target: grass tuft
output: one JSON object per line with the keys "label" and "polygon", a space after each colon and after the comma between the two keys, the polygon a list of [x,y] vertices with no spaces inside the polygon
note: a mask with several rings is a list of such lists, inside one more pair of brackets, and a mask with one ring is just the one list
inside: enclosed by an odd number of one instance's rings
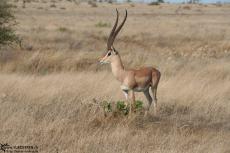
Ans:
{"label": "grass tuft", "polygon": [[66,32],[70,30],[69,29],[65,27],[60,27],[59,26],[58,31],[62,32]]}
{"label": "grass tuft", "polygon": [[99,22],[95,24],[95,26],[101,28],[106,27],[110,27],[112,25],[110,23],[106,23],[106,22],[99,21]]}

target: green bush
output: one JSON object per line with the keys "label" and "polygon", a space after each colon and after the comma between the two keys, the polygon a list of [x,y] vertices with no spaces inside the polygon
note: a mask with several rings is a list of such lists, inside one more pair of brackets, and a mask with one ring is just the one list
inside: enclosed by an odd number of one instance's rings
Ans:
{"label": "green bush", "polygon": [[15,19],[12,13],[12,5],[8,4],[6,0],[1,0],[0,3],[0,48],[3,45],[11,44],[12,42],[16,42],[18,41],[18,37],[16,36],[12,27],[13,26],[16,24]]}
{"label": "green bush", "polygon": [[149,5],[160,5],[160,3],[156,1],[157,2],[153,1],[155,2],[150,2]]}
{"label": "green bush", "polygon": [[157,1],[153,1],[148,4],[150,5],[160,5],[160,3],[164,3],[164,0],[155,0]]}
{"label": "green bush", "polygon": [[117,101],[117,109],[125,115],[127,115],[129,112],[129,108],[125,103],[124,101]]}
{"label": "green bush", "polygon": [[102,27],[108,27],[112,26],[108,23],[102,22],[101,21],[99,22],[94,26],[99,27],[101,28]]}
{"label": "green bush", "polygon": [[135,103],[135,109],[137,110],[141,110],[143,107],[143,102],[139,100],[138,99]]}
{"label": "green bush", "polygon": [[69,29],[65,27],[60,27],[59,26],[58,31],[62,32],[66,32],[70,30]]}
{"label": "green bush", "polygon": [[[113,107],[111,103],[107,101],[103,101],[102,106],[105,113],[105,114],[109,112],[116,112],[120,114],[127,115],[129,114],[130,106],[131,105],[128,105],[124,102],[126,101],[117,101],[116,104],[116,109],[114,108]],[[136,102],[135,100],[134,109],[135,112],[143,109],[143,102],[139,100],[137,100]]]}
{"label": "green bush", "polygon": [[102,105],[105,112],[112,112],[112,108],[111,103],[107,101],[103,101],[103,104]]}

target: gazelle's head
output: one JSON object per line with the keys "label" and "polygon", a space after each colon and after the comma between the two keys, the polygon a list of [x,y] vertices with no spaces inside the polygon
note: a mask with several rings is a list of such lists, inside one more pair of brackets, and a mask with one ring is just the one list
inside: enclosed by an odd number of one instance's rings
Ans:
{"label": "gazelle's head", "polygon": [[117,17],[114,25],[108,39],[107,44],[107,49],[105,53],[101,59],[100,58],[100,62],[101,64],[110,63],[119,56],[118,53],[113,46],[113,43],[117,35],[123,26],[127,18],[127,9],[126,12],[125,17],[121,24],[120,24],[118,28],[117,27],[119,17],[119,13],[117,9],[116,8],[117,16]]}

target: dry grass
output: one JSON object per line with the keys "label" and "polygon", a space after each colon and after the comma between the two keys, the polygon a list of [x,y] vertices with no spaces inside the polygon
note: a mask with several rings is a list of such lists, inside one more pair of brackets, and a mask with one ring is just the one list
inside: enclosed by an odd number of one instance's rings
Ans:
{"label": "dry grass", "polygon": [[[49,7],[54,2],[44,1],[32,1],[23,8],[20,2],[15,1],[17,16],[19,24],[17,31],[23,39],[23,50],[16,47],[2,49],[0,53],[0,83],[0,136],[2,143],[8,143],[14,145],[38,145],[40,153],[48,152],[53,153],[60,152],[64,153],[85,152],[126,152],[137,153],[141,152],[168,153],[226,153],[230,152],[230,98],[229,94],[230,88],[230,33],[229,20],[230,14],[229,5],[216,6],[212,5],[167,5],[151,6],[140,4],[133,6],[129,4],[97,4],[97,7],[93,7],[86,3],[77,3],[70,1],[55,1],[55,7]],[[113,78],[108,66],[98,66],[97,60],[105,49],[106,39],[114,19],[114,10],[117,6],[121,10],[128,7],[129,15],[127,22],[115,45],[120,53],[125,64],[129,67],[137,67],[147,65],[155,66],[162,71],[162,79],[159,86],[159,102],[158,115],[145,118],[140,113],[129,119],[124,116],[112,116],[104,118],[102,109],[94,101],[100,102],[104,100],[116,102],[115,101],[124,99],[117,81]],[[146,101],[142,94],[137,94],[137,99]]]}

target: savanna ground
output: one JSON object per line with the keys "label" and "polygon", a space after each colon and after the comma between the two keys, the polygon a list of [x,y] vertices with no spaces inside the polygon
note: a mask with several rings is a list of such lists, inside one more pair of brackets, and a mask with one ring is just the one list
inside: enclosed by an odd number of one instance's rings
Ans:
{"label": "savanna ground", "polygon": [[[34,1],[26,4],[24,9],[21,1],[12,1],[18,23],[16,31],[22,39],[22,48],[15,46],[2,48],[0,54],[0,142],[12,145],[38,145],[40,153],[61,153],[92,152],[103,153],[125,152],[136,153],[144,152],[165,153],[230,153],[230,147],[230,21],[230,5],[174,5],[164,4],[156,6],[150,6],[146,4],[98,4],[96,8],[86,3],[76,3],[69,1]],[[162,72],[162,77],[159,85],[158,96],[158,113],[155,117],[151,114],[145,119],[140,113],[128,119],[127,116],[111,116],[104,118],[102,108],[97,104],[103,101],[115,102],[119,100],[124,100],[119,84],[112,75],[109,65],[103,67],[97,63],[99,58],[106,49],[106,40],[115,19],[115,8],[119,9],[123,14],[126,7],[128,10],[129,18],[114,45],[120,53],[126,67],[154,66]],[[146,102],[144,97],[140,92],[136,98]]]}

